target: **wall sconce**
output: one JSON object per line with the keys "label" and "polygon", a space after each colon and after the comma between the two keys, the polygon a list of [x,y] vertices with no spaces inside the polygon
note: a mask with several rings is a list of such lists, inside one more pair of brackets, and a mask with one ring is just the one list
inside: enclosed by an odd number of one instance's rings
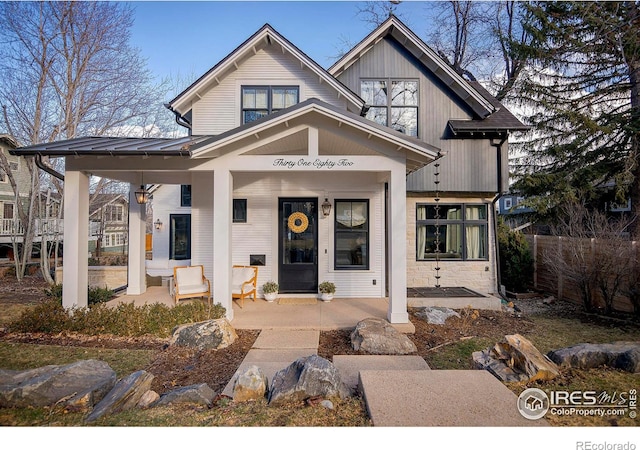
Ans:
{"label": "wall sconce", "polygon": [[161,219],[157,219],[154,223],[154,225],[156,230],[160,230],[161,229],[163,224],[160,220]]}
{"label": "wall sconce", "polygon": [[330,215],[332,206],[330,202],[329,203],[328,198],[325,198],[325,200],[322,204],[321,206],[324,217],[328,217]]}

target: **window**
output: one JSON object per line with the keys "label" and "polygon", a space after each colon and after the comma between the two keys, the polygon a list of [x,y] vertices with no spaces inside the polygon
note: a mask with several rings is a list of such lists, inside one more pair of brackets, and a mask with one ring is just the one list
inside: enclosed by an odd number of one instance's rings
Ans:
{"label": "window", "polygon": [[182,260],[191,259],[191,214],[172,214],[170,217],[170,253],[169,258],[175,260]]}
{"label": "window", "polygon": [[507,211],[512,208],[512,199],[510,198],[505,198],[504,201],[504,207]]}
{"label": "window", "polygon": [[242,86],[242,123],[249,123],[285,108],[295,105],[299,102],[299,86]]}
{"label": "window", "polygon": [[436,205],[419,205],[417,207],[417,226],[416,231],[417,251],[416,260],[430,260],[436,258],[436,246],[439,250],[439,258],[444,259],[471,260],[486,260],[488,256],[488,236],[487,205],[447,204],[439,205],[439,218],[436,218]]}
{"label": "window", "polygon": [[418,133],[418,81],[410,80],[361,80],[361,96],[369,107],[366,117],[376,123],[390,127],[405,134],[416,137]]}
{"label": "window", "polygon": [[2,218],[7,219],[13,219],[14,217],[14,205],[11,203],[4,203],[3,206],[3,214]]}
{"label": "window", "polygon": [[5,183],[9,182],[8,181],[8,177],[4,170],[1,167],[0,169],[0,182]]}
{"label": "window", "polygon": [[181,189],[180,200],[181,207],[190,207],[191,205],[191,185],[181,185]]}
{"label": "window", "polygon": [[123,205],[105,205],[104,220],[107,222],[123,222]]}
{"label": "window", "polygon": [[247,223],[247,199],[233,199],[233,223]]}
{"label": "window", "polygon": [[334,241],[335,245],[335,269],[352,270],[365,270],[369,268],[369,205],[368,200],[335,200],[335,237]]}

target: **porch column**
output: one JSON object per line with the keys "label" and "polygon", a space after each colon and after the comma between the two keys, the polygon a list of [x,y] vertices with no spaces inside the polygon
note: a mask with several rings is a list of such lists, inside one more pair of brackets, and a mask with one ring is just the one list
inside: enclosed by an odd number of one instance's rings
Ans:
{"label": "porch column", "polygon": [[138,184],[130,184],[129,199],[129,220],[128,243],[128,280],[127,295],[139,295],[146,292],[146,276],[145,263],[146,243],[145,239],[146,229],[146,205],[137,203],[135,196],[135,191],[140,188]]}
{"label": "porch column", "polygon": [[233,179],[232,175],[228,169],[217,169],[214,173],[213,201],[214,205],[213,224],[213,272],[215,280],[213,290],[213,301],[225,307],[227,319],[231,321],[234,316],[232,305],[231,291],[232,263],[232,227]]}
{"label": "porch column", "polygon": [[409,323],[407,308],[407,273],[406,254],[407,250],[406,237],[407,230],[406,211],[406,170],[404,164],[398,164],[391,172],[389,186],[389,235],[389,305],[387,318],[390,323]]}
{"label": "porch column", "polygon": [[89,225],[89,177],[82,172],[69,170],[65,172],[64,205],[64,244],[63,267],[63,295],[62,304],[65,309],[88,307],[88,247]]}

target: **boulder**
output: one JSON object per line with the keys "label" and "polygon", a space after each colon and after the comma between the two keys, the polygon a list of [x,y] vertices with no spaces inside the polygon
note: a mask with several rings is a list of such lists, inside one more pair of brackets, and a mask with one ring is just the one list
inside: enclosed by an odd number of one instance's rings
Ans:
{"label": "boulder", "polygon": [[169,345],[183,346],[203,350],[220,349],[225,348],[232,344],[238,337],[234,329],[226,318],[222,318],[177,326],[172,332],[172,337],[170,340]]}
{"label": "boulder", "polygon": [[286,368],[279,371],[273,377],[268,397],[268,405],[279,405],[291,402],[302,401],[313,396],[346,398],[352,394],[351,390],[343,383],[335,366],[329,361],[317,355],[299,358]]}
{"label": "boulder", "polygon": [[416,312],[416,316],[426,321],[430,324],[444,325],[446,320],[450,317],[460,317],[460,315],[455,311],[449,308],[443,307],[425,307],[419,308]]}
{"label": "boulder", "polygon": [[106,362],[95,360],[83,360],[65,365],[51,365],[29,370],[19,371],[0,370],[0,407],[37,407],[48,406],[61,403],[69,406],[90,408],[103,399],[116,383],[116,374]]}
{"label": "boulder", "polygon": [[150,390],[151,384],[155,376],[143,370],[133,373],[117,382],[115,386],[95,407],[85,420],[87,422],[92,422],[107,414],[111,414],[135,408],[145,393]]}
{"label": "boulder", "polygon": [[216,396],[216,393],[205,383],[182,387],[171,391],[161,396],[158,402],[152,406],[160,406],[179,403],[192,403],[209,407],[211,407]]}
{"label": "boulder", "polygon": [[477,368],[487,370],[503,382],[516,382],[542,380],[551,380],[559,375],[559,370],[555,363],[538,351],[529,340],[518,334],[506,335],[504,341],[499,342],[493,347],[484,351],[474,352],[472,356]]}
{"label": "boulder", "polygon": [[582,343],[569,347],[554,350],[548,353],[548,357],[561,367],[569,367],[582,369],[586,369],[604,366],[621,369],[629,372],[636,373],[640,372],[640,342],[616,342],[600,344]]}
{"label": "boulder", "polygon": [[268,390],[268,381],[266,376],[259,367],[253,365],[239,375],[235,382],[233,390],[233,400],[237,402],[242,402],[258,400],[264,398]]}
{"label": "boulder", "polygon": [[152,390],[150,390],[145,393],[141,397],[136,406],[137,408],[144,409],[154,406],[155,404],[160,398],[159,394]]}
{"label": "boulder", "polygon": [[396,330],[390,323],[385,320],[376,318],[368,318],[359,322],[351,334],[351,341],[353,349],[357,351],[360,350],[373,354],[388,355],[401,355],[415,353],[417,349],[414,343],[405,335]]}

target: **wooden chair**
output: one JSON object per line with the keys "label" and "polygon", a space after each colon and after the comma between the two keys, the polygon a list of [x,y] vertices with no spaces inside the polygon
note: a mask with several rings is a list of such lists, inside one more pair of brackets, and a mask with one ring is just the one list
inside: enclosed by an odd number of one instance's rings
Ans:
{"label": "wooden chair", "polygon": [[251,297],[254,302],[257,296],[257,290],[258,266],[248,266],[234,265],[232,268],[232,299],[240,300],[239,304],[242,309],[243,307],[245,298]]}
{"label": "wooden chair", "polygon": [[204,275],[204,265],[195,265],[193,266],[180,266],[174,267],[174,300],[177,305],[180,299],[187,298],[192,298],[203,297],[210,301],[211,293],[210,281]]}

